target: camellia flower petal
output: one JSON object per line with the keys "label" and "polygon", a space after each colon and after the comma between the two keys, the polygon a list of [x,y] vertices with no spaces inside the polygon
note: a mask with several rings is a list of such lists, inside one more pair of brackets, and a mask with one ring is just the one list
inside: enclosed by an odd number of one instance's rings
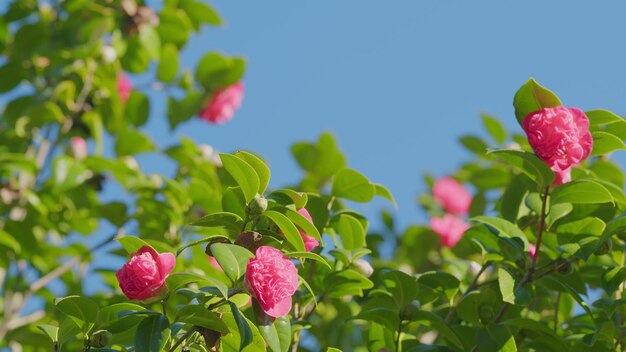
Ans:
{"label": "camellia flower petal", "polygon": [[83,138],[78,136],[75,136],[70,139],[70,143],[71,151],[74,157],[79,160],[82,160],[86,158],[88,154],[88,147],[86,142]]}
{"label": "camellia flower petal", "polygon": [[[305,247],[306,251],[310,251],[319,245],[319,242],[313,237],[308,235],[301,230],[299,230],[299,232],[304,242]],[[305,208],[300,208],[297,212],[306,218],[309,222],[313,223],[312,217],[311,217],[309,213]]]}
{"label": "camellia flower petal", "polygon": [[562,106],[551,108],[546,108],[530,113],[524,118],[522,126],[528,137],[529,144],[535,152],[555,173],[554,186],[571,181],[571,167],[578,165],[590,155],[593,145],[593,140],[589,130],[589,120],[583,111],[577,108],[566,108]]}
{"label": "camellia flower petal", "polygon": [[292,302],[291,298],[296,291],[298,286],[298,276],[296,267],[280,250],[267,246],[262,246],[257,249],[255,258],[249,259],[245,276],[245,286],[249,293],[257,299],[262,310],[268,315],[275,318],[286,315],[291,310]]}
{"label": "camellia flower petal", "polygon": [[440,236],[442,245],[451,248],[455,246],[462,237],[465,232],[470,226],[463,220],[451,214],[446,214],[440,218],[432,218],[430,222],[431,229]]}
{"label": "camellia flower petal", "polygon": [[451,177],[443,177],[436,181],[433,186],[433,196],[438,203],[443,207],[446,212],[458,215],[466,215],[469,211],[472,199],[471,193],[461,184]]}
{"label": "camellia flower petal", "polygon": [[123,103],[127,102],[130,96],[131,92],[133,88],[133,85],[129,78],[124,73],[120,73],[118,76],[116,84],[117,86],[118,93]]}
{"label": "camellia flower petal", "polygon": [[222,124],[232,119],[236,110],[240,107],[243,99],[244,86],[242,82],[238,82],[223,89],[218,89],[214,94],[211,100],[199,113],[200,118],[215,124]]}
{"label": "camellia flower petal", "polygon": [[137,300],[146,300],[158,296],[162,291],[164,287],[166,278],[173,269],[176,263],[175,256],[171,253],[164,253],[160,254],[152,248],[148,246],[143,246],[137,252],[132,254],[130,259],[116,274],[120,287],[125,295],[130,299]]}

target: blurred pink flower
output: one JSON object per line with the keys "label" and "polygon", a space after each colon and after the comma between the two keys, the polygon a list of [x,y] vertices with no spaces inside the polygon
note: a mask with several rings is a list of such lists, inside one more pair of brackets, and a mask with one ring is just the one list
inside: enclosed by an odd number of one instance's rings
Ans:
{"label": "blurred pink flower", "polygon": [[75,136],[70,139],[70,145],[72,154],[76,159],[81,160],[85,159],[87,157],[88,151],[88,147],[86,142],[83,138],[78,136]]}
{"label": "blurred pink flower", "polygon": [[552,108],[546,108],[532,112],[524,118],[522,126],[528,137],[529,144],[540,158],[555,172],[556,176],[553,186],[571,181],[571,167],[578,165],[590,155],[593,145],[593,140],[589,130],[589,120],[583,111],[577,108],[567,108],[561,106]]}
{"label": "blurred pink flower", "polygon": [[202,109],[199,114],[200,118],[215,124],[222,124],[232,119],[236,110],[240,107],[243,99],[244,87],[242,82],[238,82],[223,89],[219,89],[215,91],[211,101],[204,107]]}
{"label": "blurred pink flower", "polygon": [[435,181],[433,188],[433,196],[438,203],[443,207],[446,212],[458,215],[466,215],[469,211],[472,199],[471,193],[461,184],[451,177],[444,177]]}
{"label": "blurred pink flower", "polygon": [[116,274],[120,287],[125,295],[130,299],[137,300],[147,300],[159,295],[164,288],[166,278],[175,266],[175,256],[171,253],[164,253],[160,254],[152,248],[148,246],[143,246],[137,252],[132,254],[130,259]]}
{"label": "blurred pink flower", "polygon": [[118,93],[122,102],[125,103],[127,102],[130,96],[131,92],[133,88],[133,85],[129,78],[122,72],[118,75],[116,85],[117,83],[117,87]]}
{"label": "blurred pink flower", "polygon": [[430,223],[431,229],[440,237],[442,245],[450,248],[454,247],[463,236],[466,230],[471,226],[461,219],[451,214],[446,214],[440,218],[431,218]]}
{"label": "blurred pink flower", "polygon": [[255,258],[249,260],[245,276],[245,287],[252,296],[256,298],[263,311],[268,315],[275,318],[286,315],[291,310],[292,302],[292,296],[296,292],[298,285],[298,277],[297,270],[294,264],[277,249],[267,246],[262,246],[257,249]]}
{"label": "blurred pink flower", "polygon": [[[310,236],[306,234],[301,230],[299,230],[299,232],[304,242],[306,251],[310,251],[319,245],[319,243],[315,238]],[[297,212],[309,220],[309,222],[313,223],[312,217],[311,217],[309,213],[305,208],[300,208]]]}
{"label": "blurred pink flower", "polygon": [[208,256],[208,258],[210,265],[214,267],[217,270],[223,272],[223,270],[222,268],[215,258],[216,257],[210,256]]}
{"label": "blurred pink flower", "polygon": [[530,243],[529,244],[529,255],[532,259],[533,258],[537,255],[536,250],[536,246],[534,244]]}

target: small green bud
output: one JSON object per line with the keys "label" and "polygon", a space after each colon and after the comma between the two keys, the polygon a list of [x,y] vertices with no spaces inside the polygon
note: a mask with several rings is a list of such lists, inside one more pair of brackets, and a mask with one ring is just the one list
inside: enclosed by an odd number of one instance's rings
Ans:
{"label": "small green bud", "polygon": [[604,241],[603,241],[599,248],[596,250],[594,254],[597,256],[608,254],[612,249],[612,245],[613,243],[611,239],[610,238]]}
{"label": "small green bud", "polygon": [[407,306],[403,307],[400,313],[403,320],[408,320],[410,321],[414,319],[416,314],[418,313],[421,307],[421,306],[418,300],[414,300],[409,304]]}
{"label": "small green bud", "polygon": [[248,206],[249,213],[252,215],[258,215],[262,214],[266,209],[267,211],[268,204],[267,199],[266,199],[259,195],[257,195]]}
{"label": "small green bud", "polygon": [[113,336],[109,331],[105,330],[98,330],[92,334],[90,341],[90,345],[93,347],[99,348],[108,346],[111,342]]}
{"label": "small green bud", "polygon": [[361,258],[358,258],[352,262],[353,267],[360,273],[366,277],[370,277],[373,273],[374,269],[373,268],[369,262]]}

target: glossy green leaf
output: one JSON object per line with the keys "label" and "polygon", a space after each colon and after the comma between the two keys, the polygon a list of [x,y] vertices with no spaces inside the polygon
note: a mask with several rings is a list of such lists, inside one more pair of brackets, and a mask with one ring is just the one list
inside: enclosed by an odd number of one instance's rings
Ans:
{"label": "glossy green leaf", "polygon": [[280,230],[285,237],[287,241],[295,251],[305,251],[304,241],[297,228],[288,217],[276,211],[267,211],[263,213],[263,216],[271,220]]}
{"label": "glossy green leaf", "polygon": [[94,301],[88,298],[79,296],[68,296],[59,299],[54,303],[57,309],[71,318],[77,325],[82,327],[86,330],[97,320],[99,312],[99,307]]}
{"label": "glossy green leaf", "polygon": [[354,170],[345,168],[339,171],[334,177],[331,193],[336,197],[343,198],[359,202],[369,202],[376,194],[376,188],[365,176]]}
{"label": "glossy green leaf", "polygon": [[493,154],[502,159],[523,173],[536,183],[541,190],[553,183],[554,177],[554,172],[541,160],[535,155],[531,153],[517,150],[494,150],[489,153]]}
{"label": "glossy green leaf", "polygon": [[291,325],[289,320],[289,316],[284,316],[276,319],[270,324],[260,324],[258,327],[260,333],[267,344],[270,351],[275,352],[286,352],[290,350],[291,340]]}
{"label": "glossy green leaf", "polygon": [[265,163],[265,162],[255,155],[251,153],[243,151],[239,151],[233,154],[248,163],[254,169],[259,178],[259,184],[258,193],[262,195],[266,190],[270,180],[270,170]]}
{"label": "glossy green leaf", "polygon": [[609,133],[597,131],[592,132],[593,142],[593,149],[591,153],[592,156],[602,155],[607,154],[613,152],[617,150],[622,150],[626,149],[624,143],[619,137]]}
{"label": "glossy green leaf", "polygon": [[366,242],[365,235],[366,237],[366,231],[360,221],[348,214],[342,214],[331,220],[331,225],[339,234],[343,248],[350,250],[361,248],[365,246]]}
{"label": "glossy green leaf", "polygon": [[397,270],[393,270],[385,273],[381,276],[384,286],[391,295],[400,309],[411,303],[416,297],[418,287],[416,278]]}
{"label": "glossy green leaf", "polygon": [[397,204],[395,199],[389,189],[381,184],[373,183],[375,187],[376,193],[376,195],[386,199],[389,200],[397,209]]}
{"label": "glossy green leaf", "polygon": [[321,241],[321,236],[314,224],[298,212],[287,209],[285,215],[298,227],[307,235],[313,237],[319,241]]}
{"label": "glossy green leaf", "polygon": [[176,311],[176,320],[194,325],[201,326],[205,328],[224,333],[228,333],[229,329],[217,314],[199,305],[187,305]]}
{"label": "glossy green leaf", "polygon": [[237,282],[244,274],[249,260],[254,257],[254,254],[245,248],[236,245],[220,243],[216,243],[211,245],[210,249],[212,254],[220,265],[224,272],[233,282]]}
{"label": "glossy green leaf", "polygon": [[59,328],[60,327],[46,324],[41,324],[43,325],[38,325],[37,328],[38,328],[51,339],[54,344],[58,341],[58,334]]}
{"label": "glossy green leaf", "polygon": [[609,191],[605,187],[598,183],[591,180],[578,180],[560,185],[551,192],[550,202],[552,205],[562,203],[582,204],[583,203],[589,204],[606,203],[613,202],[614,199]]}
{"label": "glossy green leaf", "polygon": [[224,167],[242,189],[246,202],[250,202],[257,195],[261,183],[258,175],[252,166],[242,159],[236,156],[228,154],[219,154]]}
{"label": "glossy green leaf", "polygon": [[589,120],[591,126],[596,126],[600,125],[611,124],[617,122],[623,121],[623,118],[607,110],[598,109],[596,110],[586,111],[585,113]]}
{"label": "glossy green leaf", "polygon": [[558,97],[554,93],[542,86],[533,79],[531,78],[516,92],[513,103],[516,117],[519,123],[522,124],[523,119],[530,113],[545,108],[551,108],[563,105],[562,104]]}

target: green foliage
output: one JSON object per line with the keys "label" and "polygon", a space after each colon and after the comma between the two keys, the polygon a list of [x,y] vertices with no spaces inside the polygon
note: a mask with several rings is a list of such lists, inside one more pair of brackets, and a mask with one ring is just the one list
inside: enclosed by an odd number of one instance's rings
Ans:
{"label": "green foliage", "polygon": [[[469,133],[459,139],[473,157],[449,176],[470,187],[473,194],[468,213],[453,215],[468,225],[457,244],[446,247],[431,228],[415,224],[400,230],[391,212],[382,212],[383,227],[350,208],[351,202],[368,203],[378,195],[396,205],[391,191],[350,167],[333,136],[325,132],[314,142],[296,142],[290,150],[303,175],[287,189],[270,183],[271,170],[262,158],[251,152],[216,153],[183,137],[176,145],[164,146],[141,129],[153,118],[167,118],[171,130],[194,117],[222,89],[243,79],[246,60],[210,51],[202,56],[195,67],[184,67],[180,56],[190,39],[208,26],[222,25],[222,19],[207,3],[197,0],[167,0],[156,9],[135,1],[62,1],[44,5],[36,0],[14,0],[0,17],[0,94],[8,92],[0,123],[0,275],[3,279],[0,302],[0,348],[19,346],[23,351],[287,351],[315,347],[320,350],[473,351],[611,351],[624,349],[624,299],[626,232],[624,174],[610,154],[625,149],[626,121],[607,110],[587,111],[594,143],[592,156],[573,169],[571,182],[554,186],[555,173],[535,155],[522,134],[510,134],[494,116],[481,116],[489,140]],[[268,315],[246,279],[247,265],[261,245],[277,248],[296,269],[290,312],[276,319]],[[146,245],[166,256],[177,254],[173,272],[161,274],[163,263],[137,277],[154,279],[158,286],[152,299],[130,302],[121,292],[115,271]],[[519,122],[531,111],[562,104],[556,95],[531,79],[514,95],[515,116]],[[147,175],[133,156],[145,153],[175,166],[172,175]],[[116,85],[123,71],[141,75],[150,85],[133,88],[127,97]],[[429,191],[418,198],[428,217],[443,217],[445,208]],[[155,116],[153,89],[160,90],[159,99],[167,97],[167,116]],[[84,138],[92,150],[85,156],[73,151],[72,138]],[[110,199],[103,190],[112,185],[126,194],[122,199]],[[303,235],[316,239],[321,245],[307,252]],[[270,292],[288,291],[284,286],[268,288]],[[100,282],[98,293],[85,288]],[[103,259],[107,265],[88,265]],[[425,178],[430,189],[435,180]],[[313,220],[301,214],[305,208]]]}

